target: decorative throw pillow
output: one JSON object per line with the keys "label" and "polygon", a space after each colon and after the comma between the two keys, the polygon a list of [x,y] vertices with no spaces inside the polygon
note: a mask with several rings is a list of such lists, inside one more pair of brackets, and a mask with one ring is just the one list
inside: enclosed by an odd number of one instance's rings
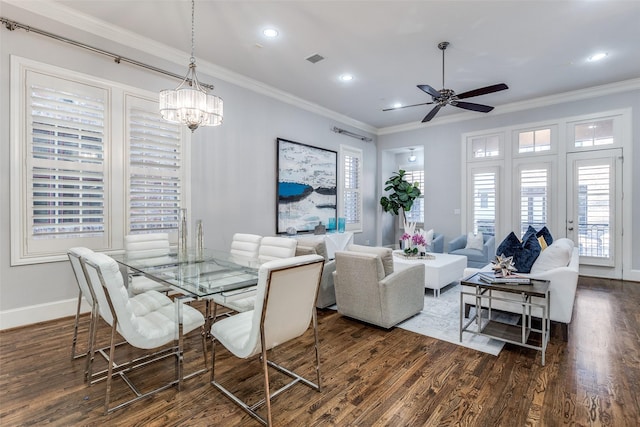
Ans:
{"label": "decorative throw pillow", "polygon": [[529,273],[531,268],[541,251],[541,248],[536,237],[535,229],[531,226],[525,234],[522,241],[512,232],[501,242],[495,254],[508,257],[512,256],[517,273]]}
{"label": "decorative throw pillow", "polygon": [[425,240],[425,245],[427,246],[431,246],[433,239],[434,234],[434,230],[432,229],[431,229],[427,231],[422,230],[421,233],[423,236]]}
{"label": "decorative throw pillow", "polygon": [[484,242],[483,238],[483,234],[480,232],[477,234],[475,236],[473,232],[469,232],[467,238],[465,249],[474,249],[482,251],[483,249]]}
{"label": "decorative throw pillow", "polygon": [[532,275],[544,273],[545,272],[556,268],[568,266],[572,256],[573,249],[572,245],[561,240],[558,240],[548,246],[548,248],[540,254],[532,266],[530,271]]}
{"label": "decorative throw pillow", "polygon": [[537,240],[536,231],[535,228],[534,228],[530,225],[529,225],[526,231],[523,236],[522,235],[521,241],[523,244],[528,240],[531,235],[535,235]]}
{"label": "decorative throw pillow", "polygon": [[522,243],[516,235],[512,231],[500,244],[497,249],[496,254],[501,255],[506,257],[515,256],[516,252],[520,250],[522,246]]}
{"label": "decorative throw pillow", "polygon": [[553,243],[553,238],[550,232],[545,225],[536,233],[536,236],[542,249],[543,250],[544,250]]}
{"label": "decorative throw pillow", "polygon": [[520,273],[529,273],[532,266],[540,254],[542,249],[535,234],[535,229],[533,233],[525,233],[526,239],[523,239],[522,247],[514,257],[515,269]]}

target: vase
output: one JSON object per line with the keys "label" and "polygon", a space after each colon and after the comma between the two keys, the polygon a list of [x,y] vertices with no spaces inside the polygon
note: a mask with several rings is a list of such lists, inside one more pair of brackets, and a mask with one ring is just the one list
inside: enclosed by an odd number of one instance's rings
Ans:
{"label": "vase", "polygon": [[204,246],[203,227],[202,220],[197,220],[196,225],[196,255],[198,259],[202,259],[203,257],[204,250]]}
{"label": "vase", "polygon": [[179,218],[178,231],[179,238],[178,239],[178,253],[183,256],[187,250],[187,209],[182,208],[184,209],[180,209],[180,214]]}

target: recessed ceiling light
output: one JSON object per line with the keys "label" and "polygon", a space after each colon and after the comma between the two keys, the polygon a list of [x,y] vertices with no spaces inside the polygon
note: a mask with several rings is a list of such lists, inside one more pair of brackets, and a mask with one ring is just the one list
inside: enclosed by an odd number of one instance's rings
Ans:
{"label": "recessed ceiling light", "polygon": [[588,59],[589,62],[592,62],[599,61],[605,58],[608,54],[605,52],[600,52],[590,56]]}
{"label": "recessed ceiling light", "polygon": [[277,37],[279,33],[276,29],[271,28],[267,28],[263,30],[263,34],[264,36],[269,38],[273,38]]}
{"label": "recessed ceiling light", "polygon": [[340,80],[345,82],[353,80],[353,76],[350,74],[344,74],[340,76]]}
{"label": "recessed ceiling light", "polygon": [[402,104],[398,102],[399,103],[395,103],[391,106],[394,108],[398,108],[402,107]]}

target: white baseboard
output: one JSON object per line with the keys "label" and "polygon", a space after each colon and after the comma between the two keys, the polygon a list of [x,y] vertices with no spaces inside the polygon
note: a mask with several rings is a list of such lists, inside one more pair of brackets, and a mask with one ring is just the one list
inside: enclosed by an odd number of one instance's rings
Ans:
{"label": "white baseboard", "polygon": [[[8,329],[56,319],[64,317],[75,316],[77,307],[77,297],[72,299],[59,301],[50,303],[28,306],[4,311],[0,311],[0,330]],[[81,310],[82,314],[90,311],[90,305],[83,299]]]}
{"label": "white baseboard", "polygon": [[623,280],[631,281],[640,282],[640,270],[635,270],[631,270],[623,271]]}

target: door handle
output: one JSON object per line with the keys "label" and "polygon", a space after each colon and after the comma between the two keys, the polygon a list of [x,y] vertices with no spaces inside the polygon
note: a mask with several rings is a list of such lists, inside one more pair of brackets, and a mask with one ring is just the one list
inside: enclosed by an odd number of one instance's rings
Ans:
{"label": "door handle", "polygon": [[568,229],[569,231],[573,230],[573,227],[568,227]]}

